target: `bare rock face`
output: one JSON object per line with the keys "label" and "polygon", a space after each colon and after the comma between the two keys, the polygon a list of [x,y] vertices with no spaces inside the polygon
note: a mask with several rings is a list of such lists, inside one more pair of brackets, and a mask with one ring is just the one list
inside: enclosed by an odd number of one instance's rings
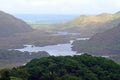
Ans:
{"label": "bare rock face", "polygon": [[18,33],[22,33],[29,32],[33,30],[28,24],[21,20],[16,18],[16,17],[13,16],[4,12],[0,11],[0,38],[2,35],[2,37],[6,36],[10,36],[15,34]]}

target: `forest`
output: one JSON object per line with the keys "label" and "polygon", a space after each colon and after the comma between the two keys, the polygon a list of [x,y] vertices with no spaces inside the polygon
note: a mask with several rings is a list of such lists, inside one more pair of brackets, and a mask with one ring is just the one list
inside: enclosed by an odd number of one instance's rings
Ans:
{"label": "forest", "polygon": [[66,56],[62,56],[54,57],[56,56],[45,57],[37,59],[34,59],[32,60],[24,66],[16,67],[15,67],[11,69],[4,69],[0,71],[0,80],[119,80],[120,76],[120,65],[109,59],[101,57],[97,57],[86,54],[81,54],[83,55]]}

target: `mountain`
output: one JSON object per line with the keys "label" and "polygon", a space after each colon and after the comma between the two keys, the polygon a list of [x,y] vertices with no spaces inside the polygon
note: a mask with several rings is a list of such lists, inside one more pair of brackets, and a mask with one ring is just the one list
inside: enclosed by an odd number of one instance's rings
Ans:
{"label": "mountain", "polygon": [[16,18],[16,17],[13,16],[7,13],[0,11],[0,36],[8,36],[13,35],[17,33],[31,32],[33,30],[28,24],[21,20]]}
{"label": "mountain", "polygon": [[[120,24],[118,26],[113,28],[101,33],[98,33],[88,40],[84,41],[75,41],[73,44],[73,50],[77,51],[78,53],[85,52],[90,53],[96,55],[115,55],[120,54]],[[120,23],[120,21],[118,22]]]}
{"label": "mountain", "polygon": [[[56,26],[61,26],[61,30],[64,30],[74,32],[80,32],[82,36],[85,36],[86,37],[94,35],[94,34],[104,32],[104,31],[109,29],[115,27],[115,25],[118,25],[118,22],[114,22],[118,20],[116,19],[120,19],[120,13],[118,12],[113,14],[108,13],[104,13],[97,15],[81,15],[81,16],[76,18],[76,19],[66,22],[62,23],[63,24],[55,25]],[[110,25],[110,26],[107,25],[111,24]],[[115,23],[112,23],[113,22]]]}
{"label": "mountain", "polygon": [[55,57],[53,56],[36,59],[34,59],[29,62],[24,66],[19,66],[21,67],[14,68],[10,70],[6,69],[1,70],[0,73],[0,80],[120,80],[120,73],[119,75],[120,69],[120,65],[109,59],[100,57],[94,57],[90,55],[86,54],[82,54],[84,55],[70,56],[61,56]]}

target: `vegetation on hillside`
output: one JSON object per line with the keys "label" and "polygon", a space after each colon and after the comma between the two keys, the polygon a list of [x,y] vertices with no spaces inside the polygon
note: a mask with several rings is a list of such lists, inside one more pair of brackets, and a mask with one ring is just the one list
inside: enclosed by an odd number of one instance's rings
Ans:
{"label": "vegetation on hillside", "polygon": [[86,54],[85,54],[78,56],[79,55],[71,56],[63,56],[53,57],[55,56],[46,57],[38,59],[34,59],[28,63],[24,66],[19,66],[21,67],[14,68],[10,70],[4,69],[0,71],[1,76],[0,80],[119,80],[120,76],[120,65],[118,64],[117,64],[111,60],[101,57],[94,57],[90,55]]}
{"label": "vegetation on hillside", "polygon": [[73,44],[73,50],[75,50],[79,52],[85,52],[92,53],[95,54],[93,53],[98,54],[96,53],[103,54],[108,54],[106,53],[111,54],[119,54],[120,50],[120,39],[119,41],[120,37],[120,23],[118,26],[108,30],[102,33],[99,33],[95,35],[90,39],[85,41],[75,41]]}
{"label": "vegetation on hillside", "polygon": [[27,52],[23,52],[15,50],[0,50],[0,69],[3,68],[10,68],[14,66],[17,66],[25,64],[31,60],[31,59],[45,57],[50,55],[48,53],[44,51],[36,52],[30,52],[32,53],[25,51]]}
{"label": "vegetation on hillside", "polygon": [[108,13],[104,13],[97,15],[82,15],[78,17],[77,18],[63,23],[55,24],[47,24],[37,25],[37,26],[35,24],[31,26],[34,26],[32,27],[36,26],[35,28],[36,29],[43,29],[45,28],[47,30],[56,30],[61,31],[76,32],[80,32],[81,34],[81,36],[86,37],[90,37],[97,33],[99,33],[104,32],[104,31],[112,28],[117,26],[119,24],[120,20],[120,13],[118,12],[113,14]]}

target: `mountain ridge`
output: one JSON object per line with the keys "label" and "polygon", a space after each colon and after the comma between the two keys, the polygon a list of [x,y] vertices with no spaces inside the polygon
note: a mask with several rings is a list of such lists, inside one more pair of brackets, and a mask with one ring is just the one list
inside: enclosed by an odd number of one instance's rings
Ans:
{"label": "mountain ridge", "polygon": [[[120,13],[113,13],[115,14],[109,13],[101,13],[103,14],[93,15],[82,15],[74,19],[67,22],[62,23],[58,25],[52,25],[55,26],[61,26],[61,30],[73,32],[77,32],[81,33],[82,36],[86,37],[90,37],[97,33],[99,33],[104,32],[104,31],[109,29],[115,27],[114,25],[116,23],[116,27],[118,24],[118,22],[115,22],[116,21],[115,20],[120,19]],[[110,23],[110,27],[108,26]],[[113,22],[114,20],[114,23]]]}
{"label": "mountain ridge", "polygon": [[20,19],[19,19],[15,17],[10,14],[6,13],[2,11],[0,11],[0,36],[4,36],[2,37],[6,36],[10,36],[13,35],[17,33],[21,33],[30,32],[33,30],[29,25]]}

